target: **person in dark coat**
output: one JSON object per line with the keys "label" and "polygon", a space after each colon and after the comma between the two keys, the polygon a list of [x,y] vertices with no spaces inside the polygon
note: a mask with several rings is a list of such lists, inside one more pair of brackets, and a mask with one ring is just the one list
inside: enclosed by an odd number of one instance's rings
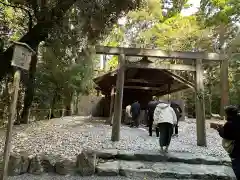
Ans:
{"label": "person in dark coat", "polygon": [[225,139],[234,141],[234,146],[232,151],[229,155],[231,159],[232,163],[232,167],[237,179],[238,180],[240,180],[240,119],[239,108],[238,110],[237,106],[234,106],[230,105],[232,106],[228,106],[225,108],[225,112],[227,121],[224,125],[219,125],[216,127],[215,128],[219,133],[220,136]]}
{"label": "person in dark coat", "polygon": [[132,120],[131,127],[139,127],[139,118],[141,110],[140,103],[136,100],[131,106],[131,107],[130,111],[132,116]]}
{"label": "person in dark coat", "polygon": [[[148,103],[147,108],[148,122],[149,132],[149,136],[152,136],[152,129],[154,118],[153,120],[154,111],[156,107],[159,103],[158,99],[156,97],[152,97],[154,98]],[[159,135],[157,128],[156,130],[156,134],[157,136]]]}
{"label": "person in dark coat", "polygon": [[174,102],[171,102],[171,106],[173,109],[177,117],[177,123],[174,127],[175,131],[174,130],[175,135],[178,135],[178,124],[180,117],[181,119],[182,114],[182,110],[178,104]]}

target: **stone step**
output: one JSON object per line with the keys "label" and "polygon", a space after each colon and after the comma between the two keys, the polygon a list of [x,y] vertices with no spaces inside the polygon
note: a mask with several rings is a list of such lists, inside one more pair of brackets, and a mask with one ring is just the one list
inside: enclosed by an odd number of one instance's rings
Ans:
{"label": "stone step", "polygon": [[119,176],[117,175],[124,176],[130,178],[143,178],[141,179],[161,178],[165,179],[165,178],[188,179],[198,179],[217,180],[215,179],[222,180],[234,180],[236,179],[233,172],[232,168],[228,166],[220,165],[210,165],[194,164],[190,164],[175,162],[153,162],[127,161],[111,160],[113,161],[100,162],[97,166],[96,170],[98,176]]}
{"label": "stone step", "polygon": [[114,159],[118,160],[137,161],[160,162],[165,162],[163,161],[172,162],[178,162],[191,164],[195,164],[216,165],[225,165],[230,166],[231,164],[230,158],[226,157],[225,158],[221,157],[217,157],[207,156],[200,154],[196,154],[180,152],[170,152],[167,154],[163,154],[159,152],[133,152],[120,150],[112,149],[102,149],[104,150],[100,150],[96,151],[97,157],[101,159]]}

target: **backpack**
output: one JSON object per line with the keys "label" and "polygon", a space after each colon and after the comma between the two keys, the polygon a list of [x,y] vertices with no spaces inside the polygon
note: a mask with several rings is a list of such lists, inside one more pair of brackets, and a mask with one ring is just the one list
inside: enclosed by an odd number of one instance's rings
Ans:
{"label": "backpack", "polygon": [[177,117],[177,119],[181,118],[182,114],[181,115],[182,111],[179,105],[175,103],[171,103],[171,107],[172,107]]}
{"label": "backpack", "polygon": [[222,139],[222,146],[225,150],[227,153],[231,154],[234,148],[234,140],[232,140]]}

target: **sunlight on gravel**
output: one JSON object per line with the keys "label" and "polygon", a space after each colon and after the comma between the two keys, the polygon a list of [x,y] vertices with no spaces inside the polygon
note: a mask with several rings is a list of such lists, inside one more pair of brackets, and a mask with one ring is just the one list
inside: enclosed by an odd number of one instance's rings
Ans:
{"label": "sunlight on gravel", "polygon": [[[16,127],[14,131],[13,140],[13,152],[26,151],[30,154],[38,154],[43,152],[50,154],[61,155],[67,157],[71,157],[75,156],[81,152],[83,148],[99,149],[106,148],[114,148],[132,151],[158,151],[159,147],[157,137],[148,137],[148,133],[144,128],[134,129],[124,126],[121,129],[121,141],[114,143],[110,141],[111,135],[111,127],[108,125],[96,123],[91,123],[85,120],[84,117],[66,117],[47,121],[33,123],[27,126]],[[221,145],[221,140],[217,132],[209,128],[209,124],[207,124],[207,139],[208,147],[200,147],[196,146],[196,126],[194,120],[187,120],[184,122],[180,122],[179,137],[174,137],[171,142],[170,151],[201,153],[202,155],[221,156],[227,156]],[[1,149],[3,152],[4,141],[4,137],[1,135],[0,144]]]}

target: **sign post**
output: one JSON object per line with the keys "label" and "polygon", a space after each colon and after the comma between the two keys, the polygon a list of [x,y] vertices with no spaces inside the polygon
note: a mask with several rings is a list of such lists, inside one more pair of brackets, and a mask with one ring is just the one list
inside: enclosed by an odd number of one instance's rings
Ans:
{"label": "sign post", "polygon": [[9,158],[11,150],[12,130],[13,125],[16,113],[16,107],[18,96],[21,73],[20,69],[29,70],[30,62],[31,62],[31,58],[34,52],[27,44],[18,42],[13,42],[15,43],[14,48],[13,56],[11,65],[18,68],[15,72],[14,75],[12,90],[12,95],[11,99],[10,112],[7,128],[6,135],[4,150],[3,169],[3,174],[1,179],[3,180],[7,180],[8,174],[8,168]]}

